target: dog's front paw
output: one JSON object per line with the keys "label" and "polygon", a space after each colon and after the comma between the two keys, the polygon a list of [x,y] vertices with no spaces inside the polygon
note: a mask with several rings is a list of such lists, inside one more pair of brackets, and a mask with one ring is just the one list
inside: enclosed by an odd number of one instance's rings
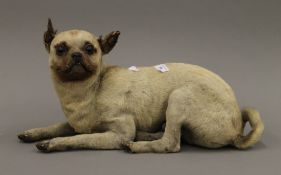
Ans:
{"label": "dog's front paw", "polygon": [[36,144],[37,149],[43,152],[51,152],[49,145],[50,145],[50,140],[45,140],[47,141],[43,141]]}
{"label": "dog's front paw", "polygon": [[31,133],[25,132],[24,133],[18,134],[18,138],[22,141],[28,143],[34,142],[34,138],[32,137]]}

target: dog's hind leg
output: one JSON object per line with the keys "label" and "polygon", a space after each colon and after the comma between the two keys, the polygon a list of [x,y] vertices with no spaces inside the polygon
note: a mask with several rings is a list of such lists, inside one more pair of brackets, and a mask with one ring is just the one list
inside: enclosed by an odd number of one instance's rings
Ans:
{"label": "dog's hind leg", "polygon": [[163,132],[162,131],[158,132],[152,133],[142,131],[138,131],[136,132],[136,136],[135,140],[138,141],[151,141],[160,139],[163,135]]}
{"label": "dog's hind leg", "polygon": [[68,123],[60,123],[49,126],[40,128],[36,128],[25,131],[22,133],[18,135],[18,138],[24,142],[33,142],[42,140],[46,139],[50,139],[56,137],[66,136],[75,135],[75,131],[74,130]]}
{"label": "dog's hind leg", "polygon": [[188,104],[189,103],[191,102],[188,96],[189,96],[190,92],[188,88],[189,87],[183,87],[178,89],[177,89],[172,92],[169,97],[167,110],[166,113],[166,125],[163,137],[160,139],[152,141],[148,141],[130,142],[125,145],[129,150],[129,151],[137,153],[152,152],[160,153],[171,152],[177,152],[180,150],[181,132],[181,128],[189,113],[187,112]]}

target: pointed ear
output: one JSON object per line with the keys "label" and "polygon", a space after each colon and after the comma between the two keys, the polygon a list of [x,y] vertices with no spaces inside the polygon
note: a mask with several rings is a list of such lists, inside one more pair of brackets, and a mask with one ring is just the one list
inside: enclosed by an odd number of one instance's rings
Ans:
{"label": "pointed ear", "polygon": [[46,32],[44,34],[44,44],[47,51],[50,52],[50,46],[53,39],[54,39],[57,32],[57,30],[54,30],[51,19],[49,17],[48,22],[48,28]]}
{"label": "pointed ear", "polygon": [[98,40],[99,44],[103,54],[106,54],[110,52],[116,44],[118,40],[118,38],[120,34],[120,32],[119,31],[115,31],[110,33],[104,37],[100,36]]}

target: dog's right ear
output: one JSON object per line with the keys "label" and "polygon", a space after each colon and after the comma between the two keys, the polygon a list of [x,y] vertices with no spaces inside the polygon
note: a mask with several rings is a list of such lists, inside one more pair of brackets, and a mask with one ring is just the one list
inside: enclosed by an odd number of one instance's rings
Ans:
{"label": "dog's right ear", "polygon": [[51,19],[49,17],[48,22],[48,26],[47,30],[44,34],[44,44],[47,51],[50,52],[50,46],[53,39],[54,39],[57,32],[57,30],[54,30]]}

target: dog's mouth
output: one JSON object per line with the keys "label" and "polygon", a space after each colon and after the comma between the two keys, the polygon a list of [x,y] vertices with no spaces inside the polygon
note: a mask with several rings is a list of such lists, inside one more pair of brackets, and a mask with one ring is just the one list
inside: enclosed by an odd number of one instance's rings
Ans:
{"label": "dog's mouth", "polygon": [[86,65],[83,65],[85,64],[80,62],[78,63],[73,63],[69,66],[67,66],[69,67],[62,72],[66,74],[71,73],[79,73],[86,72],[90,72],[90,69],[89,71]]}
{"label": "dog's mouth", "polygon": [[68,81],[83,80],[89,77],[94,74],[93,70],[89,69],[84,63],[80,62],[78,63],[71,63],[70,65],[66,66],[65,66],[63,70],[61,69],[57,71],[57,73],[61,80],[66,81]]}

